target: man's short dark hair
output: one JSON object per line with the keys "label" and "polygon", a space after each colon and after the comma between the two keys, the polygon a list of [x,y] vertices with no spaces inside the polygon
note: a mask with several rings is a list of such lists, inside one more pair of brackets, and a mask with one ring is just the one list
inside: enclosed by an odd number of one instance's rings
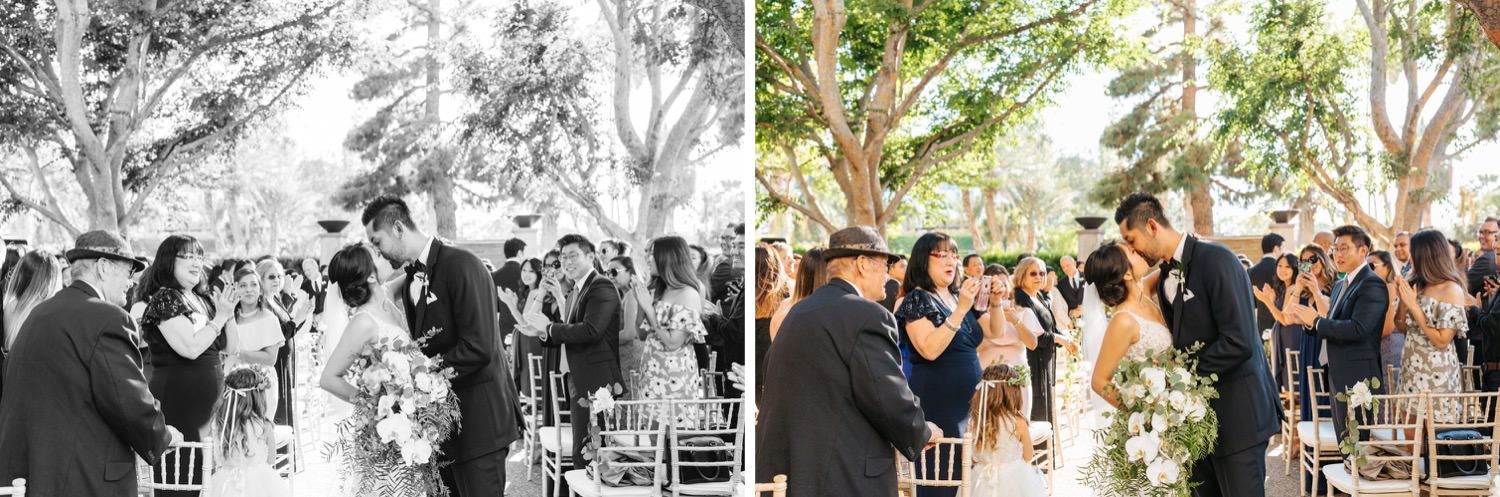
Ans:
{"label": "man's short dark hair", "polygon": [[507,240],[504,244],[503,250],[506,258],[515,258],[524,250],[527,245],[524,240],[517,238],[512,238]]}
{"label": "man's short dark hair", "polygon": [[409,208],[402,198],[389,195],[383,195],[376,198],[367,205],[362,214],[361,225],[370,226],[373,219],[374,223],[372,228],[376,230],[383,230],[394,224],[401,224],[407,229],[416,229]]}
{"label": "man's short dark hair", "polygon": [[971,260],[980,258],[981,257],[977,254],[972,253],[967,255],[963,258],[962,265],[966,267]]}
{"label": "man's short dark hair", "polygon": [[1372,249],[1372,241],[1367,232],[1358,226],[1352,225],[1345,225],[1334,229],[1332,233],[1335,239],[1347,236],[1357,246]]}
{"label": "man's short dark hair", "polygon": [[734,231],[736,235],[744,235],[744,231],[745,225],[744,223],[736,223],[734,226]]}
{"label": "man's short dark hair", "polygon": [[1500,224],[1500,217],[1492,216],[1487,216],[1481,224],[1494,223]]}
{"label": "man's short dark hair", "polygon": [[591,255],[595,253],[595,246],[589,239],[582,235],[578,234],[568,234],[558,240],[557,245],[559,250],[571,245],[578,245],[582,252],[586,255]]}
{"label": "man's short dark hair", "polygon": [[1276,248],[1284,244],[1285,238],[1276,233],[1271,233],[1264,236],[1261,241],[1262,254],[1269,254],[1275,251]]}
{"label": "man's short dark hair", "polygon": [[1147,220],[1154,219],[1160,225],[1167,228],[1172,228],[1170,222],[1166,217],[1161,202],[1152,194],[1145,192],[1134,192],[1127,196],[1116,210],[1114,218],[1117,224],[1124,223],[1124,227],[1131,229],[1141,229],[1145,224]]}

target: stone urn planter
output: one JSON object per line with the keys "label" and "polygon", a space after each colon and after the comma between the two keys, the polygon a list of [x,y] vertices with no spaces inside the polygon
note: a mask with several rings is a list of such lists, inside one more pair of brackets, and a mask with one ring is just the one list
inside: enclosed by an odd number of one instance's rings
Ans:
{"label": "stone urn planter", "polygon": [[540,220],[542,216],[538,214],[529,214],[525,215],[518,215],[513,217],[513,222],[520,228],[530,228],[536,221]]}
{"label": "stone urn planter", "polygon": [[1091,216],[1087,216],[1083,217],[1075,217],[1074,220],[1086,230],[1097,230],[1109,219],[1105,217]]}
{"label": "stone urn planter", "polygon": [[1270,212],[1270,215],[1275,222],[1279,224],[1283,224],[1287,223],[1301,211],[1295,210],[1278,210]]}
{"label": "stone urn planter", "polygon": [[339,233],[349,225],[351,221],[343,220],[321,220],[316,223],[328,233],[336,234]]}

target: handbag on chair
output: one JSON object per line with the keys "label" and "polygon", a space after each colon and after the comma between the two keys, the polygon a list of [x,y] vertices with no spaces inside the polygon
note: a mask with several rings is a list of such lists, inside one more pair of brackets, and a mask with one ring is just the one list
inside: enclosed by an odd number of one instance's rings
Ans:
{"label": "handbag on chair", "polygon": [[[1462,456],[1473,456],[1482,455],[1481,450],[1482,443],[1477,442],[1485,438],[1475,430],[1463,430],[1450,430],[1436,434],[1436,439],[1440,441],[1476,441],[1471,444],[1437,444],[1436,449],[1437,455]],[[1484,475],[1489,473],[1489,465],[1487,461],[1478,460],[1440,461],[1437,466],[1438,478]]]}

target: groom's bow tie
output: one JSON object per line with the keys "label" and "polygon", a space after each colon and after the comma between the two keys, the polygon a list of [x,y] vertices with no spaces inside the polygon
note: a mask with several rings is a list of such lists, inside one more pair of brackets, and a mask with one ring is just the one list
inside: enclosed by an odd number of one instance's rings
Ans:
{"label": "groom's bow tie", "polygon": [[1168,259],[1162,263],[1162,267],[1169,271],[1179,268],[1179,262],[1174,259]]}
{"label": "groom's bow tie", "polygon": [[413,261],[405,266],[405,271],[409,278],[415,274],[415,273],[420,272],[425,273],[427,268],[426,268],[425,264],[419,261]]}

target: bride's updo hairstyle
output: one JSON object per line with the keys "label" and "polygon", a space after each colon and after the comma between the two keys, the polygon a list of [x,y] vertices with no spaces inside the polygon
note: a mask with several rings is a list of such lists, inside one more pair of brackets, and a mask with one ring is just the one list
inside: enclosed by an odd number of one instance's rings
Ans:
{"label": "bride's updo hairstyle", "polygon": [[330,282],[338,285],[341,297],[349,308],[354,309],[368,302],[376,288],[370,280],[376,273],[376,266],[369,250],[359,243],[353,243],[339,250],[330,260],[328,266],[328,274]]}
{"label": "bride's updo hairstyle", "polygon": [[1112,308],[1124,302],[1128,295],[1128,289],[1125,275],[1132,268],[1125,249],[1115,239],[1104,243],[1087,258],[1083,276],[1087,283],[1094,285],[1102,303]]}

